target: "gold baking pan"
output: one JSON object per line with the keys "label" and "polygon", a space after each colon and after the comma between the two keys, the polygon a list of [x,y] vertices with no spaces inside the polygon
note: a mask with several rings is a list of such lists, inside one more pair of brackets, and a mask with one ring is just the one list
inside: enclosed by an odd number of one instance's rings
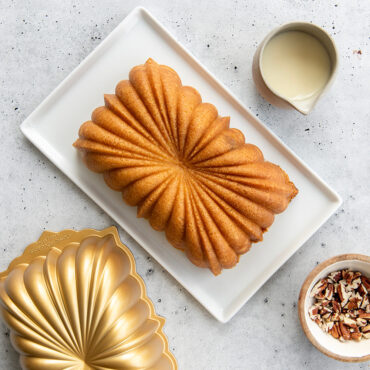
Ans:
{"label": "gold baking pan", "polygon": [[156,315],[153,304],[146,294],[144,282],[136,272],[134,257],[126,246],[121,243],[116,227],[111,227],[101,231],[88,229],[80,231],[66,230],[56,233],[47,231],[43,233],[38,241],[28,246],[22,255],[11,262],[8,269],[0,274],[0,309],[1,315],[11,332],[12,343],[21,356],[20,361],[23,369],[48,370],[61,369],[80,370],[97,369],[130,369],[170,370],[177,369],[176,360],[169,350],[167,339],[162,331],[165,320]]}

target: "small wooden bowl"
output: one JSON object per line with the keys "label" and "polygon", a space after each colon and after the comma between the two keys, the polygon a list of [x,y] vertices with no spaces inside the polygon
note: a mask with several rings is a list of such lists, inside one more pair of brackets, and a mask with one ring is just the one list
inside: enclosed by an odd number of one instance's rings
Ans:
{"label": "small wooden bowl", "polygon": [[299,295],[298,308],[299,318],[304,332],[312,344],[319,350],[326,355],[337,360],[348,362],[362,362],[370,360],[370,339],[366,339],[359,342],[351,341],[341,342],[325,332],[309,317],[308,312],[309,307],[313,304],[314,299],[310,297],[310,293],[315,283],[320,279],[325,277],[331,272],[347,268],[355,271],[359,271],[366,276],[370,276],[370,257],[365,255],[357,254],[345,254],[333,257],[323,262],[314,268],[308,276],[303,284]]}

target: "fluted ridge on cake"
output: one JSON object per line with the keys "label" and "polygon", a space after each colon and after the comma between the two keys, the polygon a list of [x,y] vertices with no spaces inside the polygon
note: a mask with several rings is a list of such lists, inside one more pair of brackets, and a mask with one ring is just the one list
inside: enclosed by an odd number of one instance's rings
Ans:
{"label": "fluted ridge on cake", "polygon": [[87,167],[93,171],[102,173],[108,186],[123,193],[123,198],[129,205],[137,207],[138,217],[146,217],[154,229],[165,232],[168,240],[174,247],[184,250],[191,262],[200,267],[209,267],[216,276],[224,268],[230,268],[236,265],[240,256],[250,249],[251,243],[261,241],[264,233],[273,222],[275,214],[283,212],[298,191],[285,172],[278,166],[265,160],[259,148],[252,144],[245,143],[244,135],[238,130],[229,127],[229,117],[220,117],[212,104],[202,102],[201,96],[194,88],[182,85],[180,78],[174,70],[149,59],[145,64],[134,67],[130,72],[129,79],[117,83],[115,94],[105,95],[105,106],[94,110],[91,120],[84,123],[79,130],[79,138],[73,145],[78,148]]}

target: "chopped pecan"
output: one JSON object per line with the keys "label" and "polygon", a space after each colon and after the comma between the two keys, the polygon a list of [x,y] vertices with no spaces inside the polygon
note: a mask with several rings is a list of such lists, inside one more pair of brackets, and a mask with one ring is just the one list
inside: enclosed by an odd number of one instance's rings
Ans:
{"label": "chopped pecan", "polygon": [[362,276],[361,279],[362,283],[365,287],[367,290],[368,292],[370,289],[370,279],[364,276]]}
{"label": "chopped pecan", "polygon": [[350,284],[353,279],[354,275],[354,272],[352,271],[346,270],[343,274],[343,279],[345,279],[348,285],[349,284]]}
{"label": "chopped pecan", "polygon": [[326,306],[330,305],[330,301],[325,299],[321,301],[321,305],[322,307],[326,307]]}
{"label": "chopped pecan", "polygon": [[357,309],[361,304],[361,303],[363,300],[360,294],[356,293],[355,295],[350,298],[346,308],[350,311]]}
{"label": "chopped pecan", "polygon": [[331,318],[332,321],[339,321],[340,317],[339,319],[339,314],[338,313],[334,313]]}
{"label": "chopped pecan", "polygon": [[309,310],[309,314],[311,318],[316,318],[316,317],[319,313],[319,307],[317,306],[312,306]]}
{"label": "chopped pecan", "polygon": [[370,313],[368,313],[364,312],[366,313],[361,313],[359,314],[359,318],[363,318],[369,320],[370,320]]}
{"label": "chopped pecan", "polygon": [[368,325],[360,329],[362,333],[362,334],[366,339],[370,339],[370,324],[368,324]]}
{"label": "chopped pecan", "polygon": [[358,290],[361,295],[365,295],[368,294],[368,290],[364,284],[363,283],[359,285]]}
{"label": "chopped pecan", "polygon": [[[359,278],[355,278],[357,279],[353,279],[352,282],[348,283],[348,287],[349,289],[354,290],[358,289],[358,288],[362,283],[361,284],[361,279]],[[348,280],[346,281],[348,282]]]}
{"label": "chopped pecan", "polygon": [[329,330],[329,332],[334,338],[339,339],[339,335],[337,323],[334,325],[333,326],[331,330]]}
{"label": "chopped pecan", "polygon": [[362,337],[362,333],[358,332],[354,332],[349,335],[351,335],[351,339],[356,341],[360,341]]}
{"label": "chopped pecan", "polygon": [[340,322],[339,325],[340,330],[341,334],[341,336],[342,336],[344,340],[349,340],[351,338],[349,329],[347,327],[343,322]]}
{"label": "chopped pecan", "polygon": [[370,304],[369,297],[367,294],[362,300],[361,305],[360,303],[360,307],[361,309],[365,309],[367,313],[368,307],[369,307],[369,313],[370,311]]}
{"label": "chopped pecan", "polygon": [[358,318],[357,317],[356,322],[358,327],[363,327],[367,325],[367,321],[366,319]]}
{"label": "chopped pecan", "polygon": [[333,299],[334,291],[334,285],[330,283],[329,282],[325,290],[325,298],[330,301],[331,300]]}
{"label": "chopped pecan", "polygon": [[340,304],[336,301],[332,301],[332,303],[333,311],[337,313],[340,313],[341,309]]}
{"label": "chopped pecan", "polygon": [[314,297],[320,295],[325,289],[327,285],[327,282],[323,279],[322,279],[314,286],[311,292],[311,295],[309,296]]}
{"label": "chopped pecan", "polygon": [[[355,280],[357,280],[357,278],[361,277],[362,274],[361,273],[357,271],[355,272],[351,271],[347,271],[347,272],[344,277],[344,279],[346,279],[348,285],[349,285]],[[361,283],[361,281],[358,282]]]}
{"label": "chopped pecan", "polygon": [[327,313],[331,313],[332,311],[333,310],[328,307],[325,306],[319,311],[320,315],[323,315]]}
{"label": "chopped pecan", "polygon": [[350,297],[351,297],[351,293],[346,291],[344,284],[340,284],[338,288],[338,292],[341,303],[341,306],[344,307],[347,303],[348,302]]}
{"label": "chopped pecan", "polygon": [[345,317],[344,318],[343,323],[348,326],[353,328],[357,328],[357,325],[355,320]]}
{"label": "chopped pecan", "polygon": [[337,272],[332,272],[334,273],[329,274],[328,278],[329,278],[335,282],[337,282],[342,279],[342,271],[335,271]]}

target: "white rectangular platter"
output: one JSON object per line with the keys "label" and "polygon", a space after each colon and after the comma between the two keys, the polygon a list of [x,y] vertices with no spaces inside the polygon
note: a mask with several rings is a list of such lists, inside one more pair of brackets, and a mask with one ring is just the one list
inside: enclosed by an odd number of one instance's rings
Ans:
{"label": "white rectangular platter", "polygon": [[[227,322],[262,285],[332,214],[341,203],[340,197],[311,170],[267,128],[229,91],[187,51],[143,8],[136,8],[39,106],[22,124],[21,129],[28,139],[135,239],[165,268],[212,314],[220,321]],[[298,195],[283,214],[279,215],[261,243],[254,245],[249,253],[241,257],[239,264],[233,269],[224,271],[216,278],[207,270],[194,267],[182,252],[172,247],[166,240],[164,233],[153,231],[146,220],[136,218],[136,209],[123,204],[120,193],[110,190],[105,184],[101,175],[90,172],[83,164],[71,144],[77,139],[79,126],[89,118],[93,109],[103,104],[103,93],[113,93],[118,81],[128,78],[128,73],[133,66],[143,63],[150,57],[162,64],[169,65],[178,72],[184,84],[193,86],[201,93],[203,100],[213,103],[223,116],[231,116],[231,126],[239,129],[245,134],[247,141],[260,147],[266,159],[278,164],[286,171],[299,190]]]}

